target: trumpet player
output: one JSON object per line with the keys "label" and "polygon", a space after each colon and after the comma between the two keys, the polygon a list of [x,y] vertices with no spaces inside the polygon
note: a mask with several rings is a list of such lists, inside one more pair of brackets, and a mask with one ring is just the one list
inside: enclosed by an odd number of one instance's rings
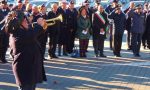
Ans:
{"label": "trumpet player", "polygon": [[[7,63],[7,62],[5,58],[6,52],[8,47],[8,43],[9,39],[8,41],[8,35],[4,28],[5,27],[3,27],[5,22],[1,23],[0,24],[0,59],[2,62],[3,63]],[[9,9],[6,1],[4,0],[2,0],[0,3],[1,8],[0,9],[0,21],[4,21],[2,20],[6,17],[10,10]]]}
{"label": "trumpet player", "polygon": [[[11,54],[13,58],[13,62],[12,67],[14,75],[16,80],[16,84],[18,85],[19,90],[35,90],[37,82],[38,83],[42,83],[40,82],[46,81],[46,77],[44,68],[43,63],[43,57],[41,53],[40,47],[38,43],[37,37],[42,33],[43,33],[46,28],[45,27],[45,22],[43,18],[39,18],[37,19],[37,23],[33,25],[35,27],[30,27],[32,26],[28,24],[27,19],[23,12],[18,12],[17,18],[14,22],[14,20],[11,20],[8,24],[8,31],[10,35],[10,40],[9,44],[12,52],[11,53]],[[19,26],[17,28],[13,28],[17,26],[15,25]],[[13,24],[14,23],[16,24]]]}

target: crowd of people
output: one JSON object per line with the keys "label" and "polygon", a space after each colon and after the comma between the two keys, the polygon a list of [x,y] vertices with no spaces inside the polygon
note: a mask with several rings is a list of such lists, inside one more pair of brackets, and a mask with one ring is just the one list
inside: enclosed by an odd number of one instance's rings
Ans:
{"label": "crowd of people", "polygon": [[[143,5],[139,5],[135,6],[134,2],[130,2],[130,6],[124,11],[121,10],[121,5],[118,4],[118,0],[114,0],[106,9],[101,5],[100,1],[96,0],[96,3],[94,7],[90,7],[88,0],[86,0],[81,7],[77,10],[74,6],[74,1],[70,1],[70,3],[64,0],[60,1],[60,6],[56,3],[51,5],[51,11],[47,12],[47,8],[44,4],[40,6],[33,5],[29,3],[29,0],[18,0],[17,5],[8,5],[6,0],[1,0],[0,3],[0,60],[4,63],[8,63],[5,57],[8,47],[11,51],[10,53],[13,59],[13,70],[16,80],[17,85],[18,85],[20,90],[35,90],[36,84],[46,80],[45,69],[44,71],[43,63],[46,47],[47,41],[49,47],[48,52],[50,59],[59,57],[62,55],[66,56],[74,52],[75,38],[79,39],[79,56],[86,59],[86,54],[88,51],[88,45],[90,37],[92,36],[95,55],[97,57],[108,57],[104,53],[104,42],[106,38],[109,38],[110,44],[110,48],[113,52],[116,57],[121,57],[120,53],[122,44],[122,40],[125,30],[127,30],[127,49],[132,50],[135,57],[140,57],[139,51],[140,53],[141,42],[144,49],[150,49],[150,3],[145,3],[143,8]],[[58,20],[52,20],[60,15],[62,15],[63,21]],[[105,37],[108,31],[110,37]],[[56,48],[58,48],[58,55],[56,55]],[[50,20],[50,22],[46,22],[46,20]],[[52,25],[48,25],[48,23],[52,23]]]}

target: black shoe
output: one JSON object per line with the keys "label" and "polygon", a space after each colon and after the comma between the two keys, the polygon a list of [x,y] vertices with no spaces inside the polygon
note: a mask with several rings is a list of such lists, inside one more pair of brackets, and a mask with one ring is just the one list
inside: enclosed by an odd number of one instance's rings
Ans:
{"label": "black shoe", "polygon": [[67,53],[63,53],[64,56],[68,56],[68,54]]}
{"label": "black shoe", "polygon": [[95,57],[98,57],[98,54],[95,54]]}
{"label": "black shoe", "polygon": [[101,54],[100,57],[108,57],[103,54]]}
{"label": "black shoe", "polygon": [[86,54],[83,54],[82,57],[86,58],[87,57]]}
{"label": "black shoe", "polygon": [[129,50],[133,50],[130,48],[126,49]]}
{"label": "black shoe", "polygon": [[1,62],[4,64],[5,63],[9,63],[5,60]]}
{"label": "black shoe", "polygon": [[143,49],[146,49],[146,46],[143,46]]}
{"label": "black shoe", "polygon": [[53,57],[54,58],[58,58],[55,54]]}
{"label": "black shoe", "polygon": [[118,55],[114,55],[117,57],[121,57],[121,55],[117,54]]}
{"label": "black shoe", "polygon": [[43,58],[44,61],[48,60],[44,58]]}
{"label": "black shoe", "polygon": [[135,57],[140,57],[140,55],[138,54],[134,54]]}

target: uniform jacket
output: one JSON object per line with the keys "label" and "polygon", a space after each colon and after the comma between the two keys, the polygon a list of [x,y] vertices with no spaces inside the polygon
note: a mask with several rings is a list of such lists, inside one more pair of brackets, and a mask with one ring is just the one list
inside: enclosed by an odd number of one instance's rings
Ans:
{"label": "uniform jacket", "polygon": [[132,12],[131,10],[128,14],[128,17],[131,17],[131,32],[134,33],[143,33],[144,31],[144,19],[145,17],[143,13],[138,14],[136,11]]}
{"label": "uniform jacket", "polygon": [[57,11],[58,11],[58,13],[62,15],[63,19],[63,22],[60,23],[60,31],[59,35],[58,44],[65,45],[68,43],[68,40],[69,36],[68,38],[69,31],[67,25],[68,25],[67,12],[66,13],[67,9],[65,10],[63,10],[60,6]]}
{"label": "uniform jacket", "polygon": [[[146,19],[146,31],[147,31],[147,37],[148,37],[149,43],[150,44],[150,12],[148,14]],[[150,46],[150,45],[149,45]]]}
{"label": "uniform jacket", "polygon": [[[48,27],[48,31],[49,35],[54,36],[58,35],[60,29],[59,24],[60,26],[60,21],[58,21],[56,20],[54,25]],[[49,12],[48,13],[47,19],[48,17],[48,19],[52,19],[58,17],[59,13],[58,12],[54,13],[55,12],[51,11]],[[53,23],[53,22],[52,21],[52,23]]]}
{"label": "uniform jacket", "polygon": [[69,30],[72,29],[76,31],[77,27],[77,17],[78,13],[76,9],[75,8],[72,10],[69,9],[69,8],[66,10],[67,14],[67,18],[68,22],[67,25]]}
{"label": "uniform jacket", "polygon": [[[8,16],[6,15],[11,11],[7,8],[5,9],[0,9],[0,21],[1,21],[6,17],[4,16]],[[4,24],[3,22],[1,25],[0,23],[0,30],[1,30]]]}
{"label": "uniform jacket", "polygon": [[126,17],[125,15],[122,11],[121,14],[119,14],[115,13],[115,9],[109,16],[108,14],[108,18],[113,19],[114,20],[113,27],[113,31],[114,35],[116,33],[124,34],[123,33],[125,29],[126,19]]}

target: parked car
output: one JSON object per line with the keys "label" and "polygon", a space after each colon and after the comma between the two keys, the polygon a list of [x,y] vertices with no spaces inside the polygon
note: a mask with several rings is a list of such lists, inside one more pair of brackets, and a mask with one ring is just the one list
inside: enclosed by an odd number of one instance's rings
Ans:
{"label": "parked car", "polygon": [[16,1],[14,0],[7,0],[7,3],[10,4],[16,5],[15,4]]}
{"label": "parked car", "polygon": [[44,4],[46,7],[48,12],[49,11],[51,10],[51,5],[55,3],[59,5],[59,1],[55,0],[33,0],[29,2],[33,5],[39,6]]}

